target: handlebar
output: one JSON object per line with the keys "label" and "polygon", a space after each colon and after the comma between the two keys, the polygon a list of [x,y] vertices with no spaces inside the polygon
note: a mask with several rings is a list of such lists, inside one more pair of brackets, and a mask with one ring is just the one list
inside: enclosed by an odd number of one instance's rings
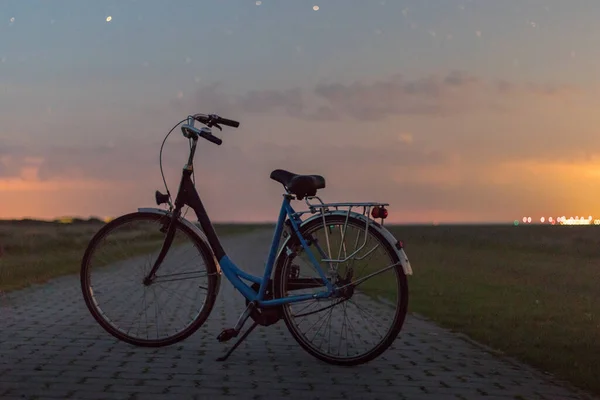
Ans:
{"label": "handlebar", "polygon": [[[211,127],[216,127],[220,130],[223,130],[219,124],[237,128],[241,124],[237,121],[223,118],[215,114],[196,114],[188,117],[187,124],[182,125],[181,129],[184,137],[196,140],[199,136],[215,144],[221,145],[223,140],[215,136],[212,133]],[[199,129],[194,127],[194,121],[197,121],[207,126]]]}
{"label": "handlebar", "polygon": [[210,115],[202,114],[196,114],[192,117],[196,120],[208,126],[208,127],[217,126],[220,124],[236,128],[241,124],[237,121],[223,118],[215,114],[208,114]]}

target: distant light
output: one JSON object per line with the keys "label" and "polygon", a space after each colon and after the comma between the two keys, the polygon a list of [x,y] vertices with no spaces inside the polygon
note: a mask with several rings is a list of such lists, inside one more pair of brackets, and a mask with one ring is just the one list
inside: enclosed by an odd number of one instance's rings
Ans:
{"label": "distant light", "polygon": [[112,20],[112,16],[108,16],[106,19],[106,22],[110,22]]}
{"label": "distant light", "polygon": [[528,223],[531,223],[532,219],[531,217],[528,217],[527,220]]}
{"label": "distant light", "polygon": [[592,216],[589,216],[588,218],[590,221],[593,220]]}
{"label": "distant light", "polygon": [[15,17],[11,17],[9,21],[11,22],[9,23],[14,23],[15,19]]}
{"label": "distant light", "polygon": [[315,5],[314,7],[313,5],[313,10],[316,11],[317,11],[321,8],[317,5]]}
{"label": "distant light", "polygon": [[545,221],[545,217],[541,217],[540,220],[541,223],[544,223]]}
{"label": "distant light", "polygon": [[519,225],[519,221],[517,220],[514,221],[514,226],[518,226]]}
{"label": "distant light", "polygon": [[527,217],[523,217],[522,220],[523,223],[526,223],[527,221]]}
{"label": "distant light", "polygon": [[587,219],[583,217],[579,218],[575,217],[577,218],[570,217],[569,219],[561,218],[560,220],[560,224],[563,225],[591,225],[592,221]]}
{"label": "distant light", "polygon": [[551,222],[553,222],[553,217],[548,217],[548,221]]}
{"label": "distant light", "polygon": [[256,1],[255,5],[256,4],[258,6],[260,6],[262,3],[262,1]]}

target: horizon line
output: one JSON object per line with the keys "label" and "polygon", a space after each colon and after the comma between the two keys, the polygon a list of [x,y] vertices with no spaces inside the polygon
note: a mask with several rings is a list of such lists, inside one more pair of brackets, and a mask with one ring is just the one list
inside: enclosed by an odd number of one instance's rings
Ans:
{"label": "horizon line", "polygon": [[[384,225],[406,225],[435,226],[470,225],[475,226],[488,225],[533,226],[531,225],[542,226],[555,226],[549,223],[534,222],[528,223],[520,223],[515,225],[515,220],[509,221],[480,221],[476,222],[470,221],[450,221],[442,222],[430,221],[426,222],[420,221],[384,222]],[[98,220],[106,223],[118,217],[106,217],[102,218],[95,216],[84,217],[76,216],[71,217],[41,218],[37,218],[24,216],[20,218],[0,218],[0,223],[20,222],[27,221],[50,223],[68,220],[80,220],[85,221],[94,220]],[[277,220],[250,221],[243,221],[211,220],[212,224],[249,225],[275,225]],[[187,219],[196,225],[199,222],[194,219]],[[557,224],[556,226],[564,226]]]}

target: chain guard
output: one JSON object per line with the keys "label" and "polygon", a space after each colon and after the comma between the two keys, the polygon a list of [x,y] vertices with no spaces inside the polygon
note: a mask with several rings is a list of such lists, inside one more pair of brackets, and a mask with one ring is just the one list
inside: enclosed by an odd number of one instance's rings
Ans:
{"label": "chain guard", "polygon": [[[277,307],[259,308],[254,308],[251,313],[250,316],[254,321],[260,325],[264,326],[268,326],[274,324],[279,321],[282,317],[281,306],[275,306]],[[269,283],[265,291],[264,300],[269,300],[273,299],[273,281],[269,279]],[[257,292],[259,291],[260,286],[257,282],[251,285],[251,288]],[[246,306],[250,303],[246,298]]]}

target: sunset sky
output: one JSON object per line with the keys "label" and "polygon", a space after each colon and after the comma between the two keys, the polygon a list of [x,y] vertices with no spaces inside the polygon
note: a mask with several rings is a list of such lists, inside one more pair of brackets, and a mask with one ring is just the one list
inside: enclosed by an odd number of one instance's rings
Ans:
{"label": "sunset sky", "polygon": [[[225,141],[221,147],[201,140],[195,163],[197,188],[213,221],[268,221],[276,218],[283,188],[268,176],[277,167],[299,173],[324,175],[328,187],[320,192],[325,201],[389,201],[391,222],[479,222],[512,221],[522,217],[600,215],[600,47],[600,0],[421,0],[175,1],[141,0],[96,2],[3,0],[0,13],[0,218],[54,218],[60,216],[114,216],[154,204],[153,191],[164,190],[158,162],[160,145],[167,132],[190,113],[213,113],[242,122],[240,128],[215,133]],[[168,139],[162,157],[170,192],[175,193],[189,145],[178,129]]]}

